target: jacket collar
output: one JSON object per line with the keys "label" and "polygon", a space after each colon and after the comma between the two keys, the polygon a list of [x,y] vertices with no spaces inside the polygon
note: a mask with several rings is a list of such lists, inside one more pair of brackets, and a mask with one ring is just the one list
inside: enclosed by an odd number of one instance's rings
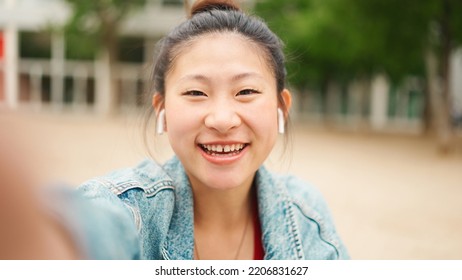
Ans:
{"label": "jacket collar", "polygon": [[262,238],[265,254],[265,259],[282,260],[304,259],[302,245],[298,228],[294,213],[293,204],[289,196],[282,180],[278,179],[269,172],[263,165],[257,172],[255,180],[256,180],[257,191],[259,211],[262,231]]}
{"label": "jacket collar", "polygon": [[[257,189],[259,215],[262,229],[262,241],[265,253],[265,259],[289,260],[292,259],[304,259],[299,232],[295,219],[293,206],[283,185],[282,181],[278,180],[262,166],[256,173],[255,181]],[[186,173],[181,163],[176,156],[164,164],[164,169],[173,180],[175,188],[175,204],[165,245],[163,246],[164,256],[169,259],[193,259],[194,249],[194,236],[193,199],[192,190]]]}
{"label": "jacket collar", "polygon": [[167,236],[166,243],[164,247],[165,257],[169,259],[178,260],[189,260],[193,259],[194,247],[194,239],[193,196],[189,181],[183,166],[176,156],[164,164],[164,169],[174,181],[175,193],[175,203],[169,230]]}

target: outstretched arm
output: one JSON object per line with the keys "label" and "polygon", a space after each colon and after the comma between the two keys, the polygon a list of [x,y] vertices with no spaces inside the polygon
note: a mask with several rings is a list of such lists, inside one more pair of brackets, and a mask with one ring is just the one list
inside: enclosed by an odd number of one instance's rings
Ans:
{"label": "outstretched arm", "polygon": [[16,124],[12,124],[7,121],[2,121],[0,125],[0,220],[1,227],[0,234],[0,259],[72,259],[79,258],[77,251],[69,235],[63,227],[49,215],[41,203],[38,188],[39,181],[33,174],[33,164],[30,164],[32,158],[28,152],[32,147],[24,144],[34,139],[22,139],[17,132],[21,130]]}

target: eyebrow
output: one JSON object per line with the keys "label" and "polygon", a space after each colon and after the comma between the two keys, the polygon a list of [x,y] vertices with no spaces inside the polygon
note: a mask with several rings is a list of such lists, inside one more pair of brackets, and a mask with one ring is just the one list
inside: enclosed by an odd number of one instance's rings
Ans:
{"label": "eyebrow", "polygon": [[[236,75],[231,78],[231,81],[236,81],[248,78],[256,78],[263,79],[263,77],[259,74],[255,72],[245,72]],[[200,74],[189,74],[191,75],[186,75],[181,78],[180,80],[197,80],[205,82],[209,82],[211,79],[208,77],[204,75]]]}
{"label": "eyebrow", "polygon": [[258,78],[262,79],[263,78],[260,74],[253,72],[247,72],[243,73],[233,76],[231,80],[234,81],[236,81],[248,78]]}

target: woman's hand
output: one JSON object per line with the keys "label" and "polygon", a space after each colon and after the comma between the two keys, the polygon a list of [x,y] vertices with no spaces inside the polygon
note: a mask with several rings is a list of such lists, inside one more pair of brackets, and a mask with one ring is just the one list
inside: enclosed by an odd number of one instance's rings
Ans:
{"label": "woman's hand", "polygon": [[34,158],[33,147],[34,139],[25,139],[21,135],[21,125],[16,122],[11,122],[13,116],[8,116],[5,121],[5,114],[0,120],[0,223],[1,227],[0,234],[0,259],[77,259],[77,252],[68,234],[60,224],[48,215],[39,197],[39,179],[34,173]]}

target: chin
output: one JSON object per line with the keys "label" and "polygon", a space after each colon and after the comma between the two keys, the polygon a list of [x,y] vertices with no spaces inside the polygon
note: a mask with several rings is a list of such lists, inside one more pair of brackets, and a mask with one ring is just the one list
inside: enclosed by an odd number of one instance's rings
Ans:
{"label": "chin", "polygon": [[238,178],[240,179],[235,178],[235,175],[232,175],[228,176],[218,176],[211,178],[204,178],[205,186],[212,189],[225,191],[226,190],[231,190],[245,185],[247,180],[243,178]]}

